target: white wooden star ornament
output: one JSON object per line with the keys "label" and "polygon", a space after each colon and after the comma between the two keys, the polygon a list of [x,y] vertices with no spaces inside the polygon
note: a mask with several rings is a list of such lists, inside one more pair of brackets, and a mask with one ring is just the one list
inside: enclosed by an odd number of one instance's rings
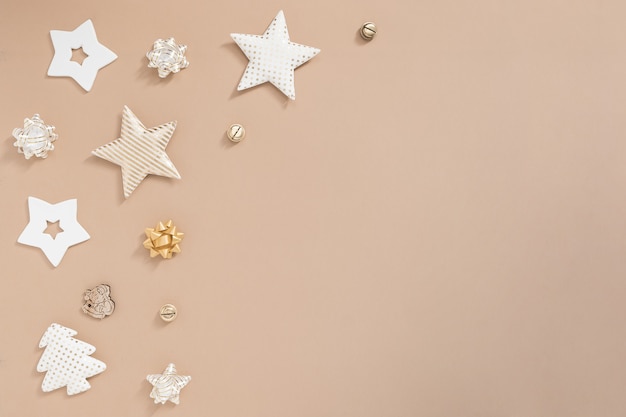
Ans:
{"label": "white wooden star ornament", "polygon": [[[117,55],[105,46],[98,42],[92,21],[88,19],[73,31],[50,30],[50,34],[54,47],[55,53],[48,70],[48,76],[63,77],[67,76],[73,78],[81,87],[87,91],[91,90],[98,71],[112,62],[117,59]],[[72,60],[72,50],[81,48],[87,56],[81,64]]]}
{"label": "white wooden star ornament", "polygon": [[249,62],[238,86],[239,91],[246,89],[268,82],[272,84],[291,99],[295,101],[294,70],[311,59],[321,51],[316,48],[298,44],[290,41],[289,35],[284,14],[281,9],[266,30],[262,35],[239,34],[231,34],[232,38],[241,49],[249,60]]}
{"label": "white wooden star ornament", "polygon": [[171,178],[180,179],[181,177],[165,150],[174,132],[177,122],[173,121],[151,128],[146,128],[127,106],[124,106],[122,118],[121,137],[92,151],[92,154],[96,156],[121,166],[124,194],[127,199],[148,174],[152,174]]}
{"label": "white wooden star ornament", "polygon": [[187,376],[179,375],[174,364],[170,363],[166,368],[162,374],[153,374],[147,375],[147,381],[153,385],[153,388],[150,394],[150,398],[153,398],[155,404],[165,404],[168,400],[175,404],[179,404],[179,397],[181,389],[187,385],[191,381],[191,376]]}
{"label": "white wooden star ornament", "polygon": [[[91,238],[86,231],[77,221],[77,199],[71,199],[55,204],[50,204],[43,200],[33,197],[29,197],[28,201],[30,220],[28,224],[18,238],[17,242],[26,245],[40,248],[54,267],[57,267],[63,258],[69,247],[83,242]],[[54,237],[44,232],[48,226],[48,222],[54,223],[59,221],[59,227],[63,230]]]}

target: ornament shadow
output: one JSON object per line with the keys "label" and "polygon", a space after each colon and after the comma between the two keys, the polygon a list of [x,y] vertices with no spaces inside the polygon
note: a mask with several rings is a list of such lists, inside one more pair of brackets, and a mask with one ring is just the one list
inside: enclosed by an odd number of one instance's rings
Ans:
{"label": "ornament shadow", "polygon": [[239,144],[241,143],[239,142],[234,142],[229,139],[227,133],[224,133],[222,137],[222,147],[226,149],[230,149]]}
{"label": "ornament shadow", "polygon": [[34,364],[31,374],[33,378],[36,382],[33,386],[35,390],[36,396],[42,398],[50,393],[43,392],[41,387],[43,379],[45,376],[45,372],[37,372],[37,365],[41,356],[43,352],[43,349],[38,347],[38,342],[34,347],[34,355],[37,359],[33,362]]}
{"label": "ornament shadow", "polygon": [[104,167],[113,168],[113,171],[117,171],[116,191],[116,195],[118,199],[118,204],[121,205],[127,200],[124,196],[120,167],[94,155],[91,155],[84,160],[85,163],[96,165],[101,165]]}
{"label": "ornament shadow", "polygon": [[152,387],[145,377],[139,382],[139,387],[135,395],[137,403],[140,401],[145,404],[144,408],[145,412],[141,415],[152,416],[156,414],[159,410],[159,404],[154,404],[153,400],[149,397]]}
{"label": "ornament shadow", "polygon": [[137,79],[144,82],[145,84],[153,86],[156,85],[166,85],[170,83],[172,79],[176,74],[170,74],[165,78],[161,78],[159,77],[157,69],[153,68],[149,68],[147,65],[147,59],[144,55],[140,62],[140,66],[137,71]]}
{"label": "ornament shadow", "polygon": [[[0,155],[0,162],[3,166],[9,163],[15,163],[19,168],[22,172],[26,172],[32,167],[33,163],[37,163],[36,159],[41,159],[36,157],[32,157],[31,160],[26,160],[24,156],[18,153],[17,148],[12,144],[15,143],[15,138],[12,136],[5,138],[6,145],[4,147],[5,151]],[[53,152],[52,151],[48,157],[49,158],[53,156]]]}
{"label": "ornament shadow", "polygon": [[133,253],[132,258],[136,259],[140,259],[144,265],[149,265],[153,271],[159,267],[160,263],[160,259],[150,257],[148,249],[143,247],[143,243],[146,239],[145,233],[138,234],[137,243],[138,241],[137,247]]}
{"label": "ornament shadow", "polygon": [[363,39],[363,38],[360,33],[360,28],[356,31],[355,32],[354,43],[360,46],[368,44],[372,42],[374,40],[373,39],[368,41],[368,40]]}

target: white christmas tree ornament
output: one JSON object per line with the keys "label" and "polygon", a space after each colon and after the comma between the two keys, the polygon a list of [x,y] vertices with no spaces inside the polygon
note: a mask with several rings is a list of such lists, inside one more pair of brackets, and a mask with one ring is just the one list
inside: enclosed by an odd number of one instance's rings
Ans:
{"label": "white christmas tree ornament", "polygon": [[67,395],[73,395],[86,391],[91,387],[86,378],[99,374],[106,369],[105,363],[89,356],[95,352],[96,348],[89,344],[74,338],[77,332],[53,322],[44,334],[39,344],[40,348],[46,348],[37,365],[37,372],[47,372],[42,383],[42,389],[45,393],[67,386]]}

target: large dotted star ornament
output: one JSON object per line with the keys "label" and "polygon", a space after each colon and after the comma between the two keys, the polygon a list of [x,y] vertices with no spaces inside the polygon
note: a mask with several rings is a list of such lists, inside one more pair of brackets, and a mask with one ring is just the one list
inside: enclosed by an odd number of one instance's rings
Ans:
{"label": "large dotted star ornament", "polygon": [[179,404],[179,397],[181,389],[187,385],[191,381],[191,376],[178,375],[174,364],[170,363],[166,368],[162,374],[155,374],[147,375],[147,381],[153,385],[153,388],[150,394],[150,398],[154,399],[154,404],[165,404],[168,400],[175,404]]}
{"label": "large dotted star ornament", "polygon": [[294,70],[311,59],[321,51],[319,49],[291,42],[289,36],[284,14],[281,9],[263,35],[231,34],[231,36],[250,61],[238,86],[239,91],[259,85],[266,82],[270,82],[291,99],[295,101]]}
{"label": "large dotted star ornament", "polygon": [[[55,204],[50,204],[40,199],[33,197],[29,197],[28,200],[30,219],[29,223],[18,238],[17,242],[26,245],[40,248],[54,267],[58,266],[70,246],[76,245],[89,239],[90,237],[86,230],[77,222],[77,199],[71,199]],[[48,226],[48,222],[54,223],[58,222],[62,232],[56,234],[54,238],[50,234],[44,233]]]}
{"label": "large dotted star ornament", "polygon": [[[85,91],[90,91],[95,80],[98,71],[112,62],[117,59],[117,55],[103,45],[98,42],[92,21],[89,19],[73,31],[50,30],[50,34],[55,51],[55,53],[48,70],[48,76],[67,76],[73,78]],[[87,56],[81,64],[72,60],[72,50],[81,48]]]}
{"label": "large dotted star ornament", "polygon": [[173,121],[147,129],[128,107],[124,106],[122,118],[121,137],[92,151],[92,154],[121,166],[124,194],[127,199],[148,174],[152,174],[171,178],[180,179],[180,175],[166,153],[165,149],[175,130],[177,122]]}

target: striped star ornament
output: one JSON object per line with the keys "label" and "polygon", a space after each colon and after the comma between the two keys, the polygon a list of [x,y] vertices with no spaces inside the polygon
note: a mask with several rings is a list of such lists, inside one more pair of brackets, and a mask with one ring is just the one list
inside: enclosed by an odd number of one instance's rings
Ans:
{"label": "striped star ornament", "polygon": [[165,149],[175,130],[177,121],[173,121],[148,129],[143,124],[128,107],[124,106],[121,129],[121,137],[92,151],[93,155],[121,166],[124,194],[127,199],[145,177],[150,174],[171,178],[180,179],[181,177],[176,168],[166,153]]}
{"label": "striped star ornament", "polygon": [[180,400],[179,398],[181,389],[185,387],[191,380],[191,376],[179,375],[174,364],[170,363],[166,368],[162,374],[153,374],[147,375],[147,381],[152,384],[153,388],[150,394],[150,398],[154,399],[154,404],[164,404],[169,401],[175,404],[179,404]]}

